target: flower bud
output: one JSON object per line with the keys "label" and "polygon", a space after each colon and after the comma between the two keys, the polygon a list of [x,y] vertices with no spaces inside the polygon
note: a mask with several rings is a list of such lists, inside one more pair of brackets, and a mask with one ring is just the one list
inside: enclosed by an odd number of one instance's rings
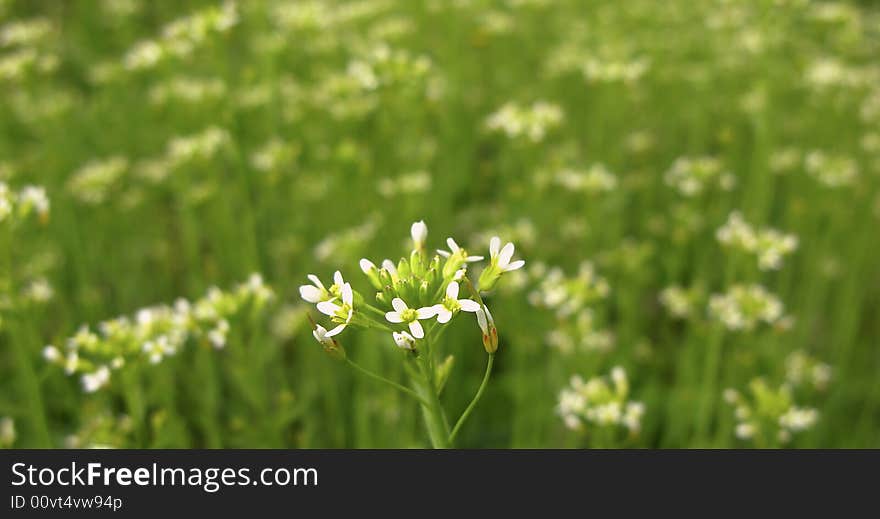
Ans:
{"label": "flower bud", "polygon": [[482,340],[485,350],[490,354],[494,354],[498,348],[498,334],[491,314],[486,306],[484,306],[476,312],[476,317],[480,328],[482,332]]}
{"label": "flower bud", "polygon": [[381,290],[383,285],[382,284],[379,277],[379,271],[375,264],[374,264],[369,260],[364,258],[360,260],[360,267],[362,271],[367,277],[373,287],[377,290]]}
{"label": "flower bud", "polygon": [[412,224],[411,229],[411,236],[414,243],[414,248],[416,251],[420,251],[424,250],[425,241],[426,241],[428,233],[428,229],[424,221],[419,221]]}

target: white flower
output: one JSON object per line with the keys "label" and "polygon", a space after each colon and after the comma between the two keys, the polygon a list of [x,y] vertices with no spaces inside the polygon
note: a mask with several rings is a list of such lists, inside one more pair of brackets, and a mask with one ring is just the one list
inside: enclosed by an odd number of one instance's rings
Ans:
{"label": "white flower", "polygon": [[329,347],[335,347],[335,345],[332,338],[327,336],[328,330],[322,326],[316,324],[314,329],[312,333],[314,337],[322,346]]}
{"label": "white flower", "polygon": [[313,285],[304,285],[300,286],[300,293],[302,298],[308,302],[313,303],[318,303],[324,301],[331,301],[341,295],[341,290],[345,282],[340,271],[335,271],[333,279],[335,283],[328,288],[325,287],[317,276],[310,274],[307,276],[313,283]]}
{"label": "white flower", "polygon": [[422,250],[426,241],[428,233],[428,229],[426,224],[422,221],[419,221],[412,224],[411,229],[411,236],[417,250]]}
{"label": "white flower", "polygon": [[[353,315],[353,292],[349,283],[345,283],[341,285],[340,294],[341,292],[342,305],[339,305],[332,301],[323,301],[317,304],[317,309],[322,313],[329,316],[339,323],[336,327],[332,329],[325,334],[326,337],[332,337],[341,333],[350,322]],[[341,275],[337,270],[338,278],[341,282]]]}
{"label": "white flower", "polygon": [[447,258],[454,255],[461,255],[464,261],[468,263],[481,261],[485,258],[482,256],[469,256],[464,249],[458,246],[452,237],[447,238],[447,244],[451,251],[437,250],[439,254]]}
{"label": "white flower", "polygon": [[500,238],[496,236],[490,239],[490,265],[496,266],[502,272],[510,272],[521,268],[525,265],[525,261],[519,260],[511,262],[515,249],[514,243],[508,242],[502,249]]}
{"label": "white flower", "polygon": [[438,322],[442,323],[446,323],[450,321],[454,313],[460,310],[468,312],[478,312],[480,309],[480,304],[470,299],[458,299],[460,287],[458,281],[451,281],[447,287],[446,292],[446,296],[442,303],[437,304],[433,306],[433,311],[436,313]]}
{"label": "white flower", "polygon": [[401,332],[392,332],[393,339],[397,346],[403,349],[410,350],[414,350],[415,341],[416,339],[406,331]]}
{"label": "white flower", "polygon": [[110,372],[108,366],[101,366],[98,370],[93,373],[83,375],[81,379],[84,391],[88,393],[93,393],[107,384],[110,378]]}
{"label": "white flower", "polygon": [[410,309],[401,298],[397,297],[392,300],[392,305],[395,311],[390,311],[385,314],[386,319],[392,323],[407,323],[413,336],[420,339],[424,337],[424,330],[418,320],[429,319],[435,316],[435,310],[431,307],[425,307],[417,309]]}
{"label": "white flower", "polygon": [[328,291],[317,276],[313,274],[308,274],[308,279],[312,281],[313,285],[303,285],[299,287],[300,294],[302,299],[310,303],[318,303],[330,299],[330,295]]}
{"label": "white flower", "polygon": [[50,362],[54,362],[60,359],[61,355],[58,349],[51,345],[46,345],[42,351],[42,355],[45,360]]}

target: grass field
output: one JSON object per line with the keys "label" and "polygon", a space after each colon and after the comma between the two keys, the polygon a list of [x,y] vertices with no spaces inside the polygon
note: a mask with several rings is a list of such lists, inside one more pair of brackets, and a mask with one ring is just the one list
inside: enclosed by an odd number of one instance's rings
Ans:
{"label": "grass field", "polygon": [[[382,319],[400,278],[426,279],[434,249],[447,249],[447,236],[485,261],[471,264],[460,293],[492,310],[499,337],[492,375],[453,445],[466,448],[880,447],[880,10],[875,3],[786,0],[430,0],[137,2],[133,0],[0,2],[0,447],[403,448],[445,446],[449,429],[480,387],[488,359],[477,320],[465,309],[448,324],[422,320],[429,334],[412,352],[397,346],[389,331],[407,329]],[[339,305],[342,285],[331,281],[337,269],[354,290],[354,323],[321,347],[313,336],[310,317],[326,329],[338,324],[300,296],[308,274],[317,274]],[[493,235],[513,243],[524,268],[503,273],[494,288],[481,275]],[[395,288],[381,300],[359,265],[363,257],[377,264],[378,291]],[[418,393],[423,409],[409,394],[360,371],[379,375]],[[457,268],[432,285],[442,293]]]}

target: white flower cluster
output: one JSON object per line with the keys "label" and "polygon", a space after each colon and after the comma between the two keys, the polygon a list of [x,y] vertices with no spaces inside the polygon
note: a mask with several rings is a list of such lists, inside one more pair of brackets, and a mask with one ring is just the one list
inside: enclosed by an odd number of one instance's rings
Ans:
{"label": "white flower cluster", "polygon": [[744,220],[740,212],[734,211],[729,216],[724,225],[717,230],[716,237],[724,246],[750,253],[757,255],[759,269],[764,270],[778,270],[782,265],[783,258],[794,251],[797,247],[798,243],[797,237],[791,234],[786,234],[771,228],[765,228],[756,230]]}
{"label": "white flower cluster", "polygon": [[17,436],[14,419],[5,416],[0,419],[0,448],[5,449],[11,448],[15,443]]}
{"label": "white flower cluster", "polygon": [[229,133],[225,129],[215,126],[209,126],[201,131],[193,134],[173,137],[167,142],[165,152],[158,157],[145,160],[137,164],[136,171],[141,178],[153,183],[161,183],[176,169],[197,161],[207,161],[222,153],[224,147],[230,143]]}
{"label": "white flower cluster", "polygon": [[580,376],[573,376],[568,386],[559,393],[557,411],[568,428],[574,430],[583,430],[589,425],[597,427],[622,426],[632,433],[639,433],[645,408],[643,403],[629,400],[629,384],[625,370],[618,366],[612,369],[609,377],[595,377],[585,382]]}
{"label": "white flower cluster", "polygon": [[43,187],[30,185],[22,187],[18,192],[12,191],[6,182],[0,181],[0,224],[9,223],[16,224],[26,219],[34,213],[43,223],[48,219],[50,210],[50,201]]}
{"label": "white flower cluster", "polygon": [[836,58],[828,57],[823,57],[812,62],[805,71],[804,77],[807,84],[812,86],[819,90],[823,90],[831,88],[859,88],[867,86],[876,85],[880,77],[876,68],[851,65]]}
{"label": "white flower cluster", "polygon": [[[375,300],[379,307],[369,304],[344,278],[340,271],[335,272],[332,285],[327,286],[315,275],[307,276],[312,284],[299,287],[302,299],[316,305],[318,311],[327,316],[335,326],[329,330],[320,325],[315,325],[313,335],[329,353],[344,355],[344,351],[335,338],[349,326],[390,331],[395,344],[405,350],[415,350],[420,341],[440,325],[444,325],[461,312],[474,313],[482,333],[483,345],[488,353],[494,353],[498,346],[497,331],[489,309],[481,302],[480,291],[490,290],[504,274],[521,268],[525,262],[521,260],[513,261],[514,245],[510,242],[502,247],[500,238],[494,236],[489,243],[489,263],[482,271],[478,283],[474,284],[467,277],[469,264],[483,261],[484,257],[471,255],[452,238],[447,239],[448,250],[438,250],[436,255],[429,255],[425,246],[429,228],[420,220],[411,225],[411,237],[414,246],[409,258],[403,258],[396,264],[386,258],[379,267],[367,259],[360,259],[360,268],[376,291]],[[464,286],[476,300],[460,297]],[[427,331],[421,321],[434,320]]]}
{"label": "white flower cluster", "polygon": [[609,192],[614,190],[618,184],[617,177],[609,171],[605,165],[597,163],[585,170],[564,169],[557,172],[554,178],[555,183],[571,191],[579,191],[589,193]]}
{"label": "white flower cluster", "polygon": [[0,48],[4,47],[19,46],[30,46],[41,42],[54,30],[49,19],[42,17],[37,17],[24,20],[14,20],[7,23],[0,27]]}
{"label": "white flower cluster", "polygon": [[676,189],[684,196],[691,197],[699,195],[715,184],[723,190],[731,190],[737,181],[732,174],[725,170],[719,159],[712,157],[702,156],[700,157],[680,157],[676,159],[665,175],[665,182]]}
{"label": "white flower cluster", "polygon": [[725,294],[713,294],[709,301],[709,311],[711,316],[719,321],[730,330],[742,330],[749,331],[754,329],[762,322],[769,324],[777,323],[783,316],[784,308],[782,302],[774,295],[758,284],[744,285],[737,284],[730,287]]}
{"label": "white flower cluster", "polygon": [[334,258],[354,260],[360,254],[365,244],[374,238],[380,227],[378,217],[374,216],[365,218],[360,224],[350,228],[341,229],[334,233],[328,235],[316,244],[313,251],[315,258],[322,262]]}
{"label": "white flower cluster", "polygon": [[58,57],[51,49],[51,45],[47,44],[49,37],[57,33],[50,20],[43,17],[37,17],[32,19],[12,20],[0,27],[0,49],[10,49],[0,55],[0,81],[17,81],[27,77],[30,72],[49,73],[57,69],[59,61]]}
{"label": "white flower cluster", "polygon": [[511,139],[526,138],[530,141],[537,143],[544,139],[549,130],[557,127],[562,123],[564,116],[563,111],[558,105],[543,101],[538,101],[527,107],[512,103],[507,103],[487,118],[486,125],[489,130],[503,133]]}
{"label": "white flower cluster", "polygon": [[761,446],[771,446],[776,443],[785,444],[791,440],[792,434],[809,429],[817,422],[819,415],[817,409],[800,407],[794,404],[791,388],[785,384],[776,389],[770,387],[762,378],[755,378],[748,386],[750,398],[733,389],[724,390],[724,399],[734,407],[737,422],[735,433],[740,440],[751,440]]}
{"label": "white flower cluster", "polygon": [[289,167],[292,163],[299,153],[299,148],[294,144],[284,141],[278,137],[273,137],[251,154],[251,164],[256,170],[268,173],[276,172],[285,167]]}
{"label": "white flower cluster", "polygon": [[816,179],[821,183],[829,187],[834,188],[852,185],[857,179],[859,172],[856,162],[852,158],[841,155],[831,155],[819,150],[815,150],[808,153],[805,158],[805,168],[807,173]]}
{"label": "white flower cluster", "polygon": [[100,323],[96,334],[87,326],[81,327],[77,333],[65,341],[63,348],[47,345],[42,352],[48,362],[61,366],[68,375],[80,374],[84,391],[89,393],[97,391],[108,384],[113,370],[121,369],[129,362],[144,358],[151,364],[158,364],[164,358],[175,354],[190,340],[202,341],[218,349],[226,346],[231,320],[246,308],[261,310],[275,296],[259,274],[253,274],[248,281],[227,292],[212,287],[204,297],[194,302],[178,299],[173,306],[163,305],[141,309],[131,317],[121,317]]}
{"label": "white flower cluster", "polygon": [[412,195],[426,192],[431,188],[433,181],[430,173],[423,170],[403,174],[395,178],[386,177],[378,179],[377,186],[378,193],[385,198],[390,198],[399,195]]}
{"label": "white flower cluster", "polygon": [[615,60],[602,60],[594,58],[588,58],[582,65],[582,72],[586,80],[590,82],[603,82],[608,83],[615,82],[633,83],[640,79],[649,69],[649,61],[644,58],[639,58],[627,61]]}
{"label": "white flower cluster", "polygon": [[431,60],[425,55],[412,55],[407,49],[394,49],[382,43],[374,48],[363,57],[349,62],[346,71],[349,77],[353,78],[361,88],[368,91],[400,83],[404,84],[427,76],[431,69]]}
{"label": "white flower cluster", "polygon": [[786,381],[794,387],[798,387],[807,385],[818,391],[823,391],[827,388],[832,376],[832,369],[830,365],[821,361],[801,350],[797,350],[788,355],[785,361],[785,373]]}
{"label": "white flower cluster", "polygon": [[558,326],[547,333],[545,339],[549,346],[566,355],[576,352],[592,352],[605,353],[613,349],[615,345],[615,337],[613,333],[607,330],[599,329],[595,321],[595,316],[592,309],[586,308],[577,313],[576,318],[563,320]]}
{"label": "white flower cluster", "polygon": [[536,264],[530,274],[535,278],[541,280],[538,286],[528,296],[531,305],[553,309],[559,318],[566,318],[584,309],[588,305],[607,296],[611,290],[607,281],[596,273],[594,265],[590,261],[585,261],[580,264],[577,275],[568,278],[560,267],[549,268],[543,264]]}
{"label": "white flower cluster", "polygon": [[150,102],[155,105],[164,105],[174,102],[181,102],[193,104],[220,99],[227,93],[226,83],[221,78],[202,78],[181,76],[174,77],[151,88],[148,95]]}
{"label": "white flower cluster", "polygon": [[699,287],[686,288],[676,285],[670,285],[661,291],[659,297],[660,302],[669,312],[674,318],[684,319],[693,316],[704,295],[702,291]]}
{"label": "white flower cluster", "polygon": [[369,51],[350,61],[344,71],[332,71],[320,79],[316,87],[303,93],[312,108],[328,112],[335,118],[346,119],[360,117],[378,108],[381,102],[380,95],[385,89],[400,88],[427,95],[431,77],[432,63],[427,56],[414,54],[404,49],[395,49],[383,43],[375,46]]}
{"label": "white flower cluster", "polygon": [[190,55],[198,47],[204,44],[212,35],[226,32],[240,21],[235,2],[227,1],[221,5],[208,7],[190,15],[173,21],[164,26],[159,38],[140,41],[124,55],[123,62],[125,68],[131,70],[139,70],[150,69],[169,57],[182,57]]}
{"label": "white flower cluster", "polygon": [[106,201],[114,188],[116,188],[129,166],[128,160],[122,156],[114,156],[103,159],[91,160],[74,172],[68,181],[67,188],[74,197],[86,204],[97,205]]}

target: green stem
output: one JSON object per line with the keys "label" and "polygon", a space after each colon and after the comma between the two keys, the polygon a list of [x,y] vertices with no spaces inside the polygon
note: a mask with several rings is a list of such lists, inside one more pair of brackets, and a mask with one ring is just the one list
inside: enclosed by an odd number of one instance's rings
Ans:
{"label": "green stem", "polygon": [[485,373],[480,386],[477,392],[472,400],[456,423],[449,437],[449,444],[453,443],[459,431],[480,399],[487,385],[490,378],[494,362],[495,354],[489,354]]}
{"label": "green stem", "polygon": [[358,364],[346,357],[346,362],[355,369],[365,375],[381,382],[385,383],[406,394],[413,397],[423,405],[428,405],[427,401],[423,399],[420,395],[411,389],[390,380],[364,368]]}
{"label": "green stem", "polygon": [[698,443],[697,447],[705,447],[704,443],[707,441],[708,430],[712,416],[712,403],[716,396],[720,360],[723,343],[723,332],[716,328],[713,332],[708,349],[703,377],[702,398],[697,415],[697,422],[696,439]]}
{"label": "green stem", "polygon": [[417,360],[420,375],[417,386],[417,390],[423,398],[422,407],[423,416],[433,448],[440,449],[450,448],[449,435],[449,426],[437,393],[432,368],[426,355],[420,355]]}

